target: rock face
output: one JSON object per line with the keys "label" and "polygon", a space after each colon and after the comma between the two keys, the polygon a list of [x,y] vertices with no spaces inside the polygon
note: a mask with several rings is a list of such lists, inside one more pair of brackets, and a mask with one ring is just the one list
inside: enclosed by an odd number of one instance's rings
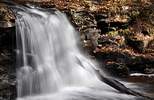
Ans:
{"label": "rock face", "polygon": [[7,6],[1,3],[0,4],[0,27],[2,28],[13,27],[14,25],[14,17],[12,11],[11,13],[11,9],[10,11]]}
{"label": "rock face", "polygon": [[[91,56],[98,60],[102,65],[102,69],[106,70],[110,74],[114,76],[121,77],[129,77],[130,73],[134,73],[154,74],[154,65],[153,67],[154,59],[154,15],[154,5],[152,0],[92,0],[48,0],[37,2],[30,0],[26,1],[18,0],[13,0],[19,3],[24,4],[28,2],[45,8],[52,7],[56,8],[60,10],[66,14],[72,23],[79,32],[81,37],[81,43],[84,48],[88,51]],[[14,18],[11,13],[7,8],[7,7],[0,3],[0,80],[5,80],[0,82],[0,98],[4,99],[4,100],[8,97],[14,98],[16,96],[15,88],[15,78],[13,64],[15,58],[13,58],[13,49],[11,41],[15,40],[15,35],[13,35],[15,30],[13,27],[8,28],[10,23],[14,23]]]}
{"label": "rock face", "polygon": [[15,31],[14,22],[14,18],[11,11],[4,5],[2,4],[0,4],[0,100],[10,100],[11,97],[11,100],[15,100],[16,96],[16,90],[15,73],[15,67],[13,67],[15,62],[15,54],[13,57],[13,51],[15,44]]}
{"label": "rock face", "polygon": [[0,99],[3,100],[10,100],[11,97],[11,100],[14,100],[16,97],[16,90],[15,73],[15,69],[14,65],[15,61],[15,55],[13,55],[13,48],[15,47],[13,47],[15,43],[14,44],[15,37],[14,39],[15,33],[15,27],[11,27],[13,28],[0,28],[0,81],[1,79],[0,84]]}
{"label": "rock face", "polygon": [[[79,11],[73,10],[72,16],[73,22],[79,31],[80,31],[83,42],[85,48],[88,48],[89,52],[97,58],[102,64],[102,69],[106,70],[111,74],[115,76],[125,77],[129,76],[129,74],[134,72],[143,73],[148,73],[152,74],[153,72],[153,66],[154,56],[153,43],[154,37],[153,30],[154,28],[151,20],[153,20],[148,16],[153,16],[152,3],[149,1],[133,2],[130,0],[129,4],[125,2],[119,2],[110,0],[108,1],[103,1],[99,4],[91,2],[88,2],[89,6],[89,10],[83,9],[85,10]],[[111,3],[115,4],[113,9],[111,5]]]}
{"label": "rock face", "polygon": [[2,70],[0,74],[0,79],[3,81],[0,81],[1,86],[0,89],[1,92],[0,97],[4,99],[1,100],[10,100],[9,97],[10,98],[12,98],[11,100],[16,99],[15,98],[16,96],[16,89],[15,74],[15,70],[16,70],[14,66],[15,62],[15,56],[13,52],[13,51],[15,47],[15,27],[10,27],[12,28],[0,28],[1,37],[0,40],[0,65],[1,70]]}
{"label": "rock face", "polygon": [[[148,0],[135,1],[131,0],[122,1],[104,0],[96,1],[98,0],[79,0],[80,2],[76,0],[71,0],[67,1],[61,0],[45,0],[40,2],[36,2],[31,0],[27,1],[13,0],[19,3],[31,3],[36,4],[40,6],[47,7],[53,7],[57,8],[61,10],[68,15],[69,19],[80,33],[83,47],[87,49],[89,53],[95,56],[104,66],[108,66],[107,61],[116,62],[111,65],[119,66],[123,65],[127,67],[124,72],[134,72],[135,71],[145,73],[149,73],[147,72],[153,73],[153,71],[149,71],[149,69],[153,69],[152,65],[154,52],[153,47],[154,36],[153,17],[154,13],[153,12],[153,3]],[[148,59],[149,56],[152,59]],[[123,76],[130,75],[126,73],[127,74]],[[109,68],[107,68],[110,73]],[[105,68],[107,67],[102,67]],[[115,67],[118,68],[120,67]]]}

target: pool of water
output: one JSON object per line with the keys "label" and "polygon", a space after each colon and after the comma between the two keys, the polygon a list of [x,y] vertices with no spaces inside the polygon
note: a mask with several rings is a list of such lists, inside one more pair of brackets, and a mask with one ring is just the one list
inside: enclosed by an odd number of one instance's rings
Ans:
{"label": "pool of water", "polygon": [[154,76],[152,75],[137,74],[134,74],[129,77],[130,78],[124,79],[124,83],[125,82],[127,87],[131,88],[133,90],[137,91],[153,98],[154,98]]}

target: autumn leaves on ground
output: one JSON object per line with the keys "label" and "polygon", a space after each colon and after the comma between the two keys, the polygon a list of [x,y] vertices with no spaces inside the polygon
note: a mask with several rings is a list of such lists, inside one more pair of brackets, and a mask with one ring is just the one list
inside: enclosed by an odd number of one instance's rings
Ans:
{"label": "autumn leaves on ground", "polygon": [[[46,8],[56,8],[60,10],[65,13],[72,24],[80,34],[82,47],[90,54],[92,58],[97,60],[100,64],[102,69],[107,71],[110,75],[118,77],[128,77],[132,73],[140,73],[149,75],[154,73],[154,65],[153,67],[154,61],[154,2],[149,0],[32,0],[17,0],[13,0],[17,3],[22,4],[30,3]],[[0,86],[1,95],[7,98],[11,95],[14,99],[16,94],[9,92],[10,88],[15,89],[15,84],[11,81],[15,79],[15,75],[8,76],[10,69],[14,61],[13,54],[12,52],[14,48],[12,41],[15,41],[15,25],[14,27],[15,18],[12,13],[5,4],[0,3],[0,75],[1,75],[0,79],[6,82],[0,82],[0,84],[6,84]],[[154,82],[154,78],[152,76],[146,78],[148,83]],[[10,23],[13,27],[8,27],[6,23]],[[7,92],[9,94],[2,95]],[[3,27],[5,23],[6,27]]]}
{"label": "autumn leaves on ground", "polygon": [[[75,27],[80,33],[83,46],[88,50],[91,55],[96,57],[102,64],[102,68],[106,70],[111,74],[115,76],[125,77],[129,76],[129,74],[133,72],[137,72],[146,74],[150,74],[154,73],[154,69],[153,65],[154,59],[154,20],[153,5],[152,1],[148,0],[43,0],[45,1],[30,2],[43,7],[53,7],[58,9],[62,11],[67,14],[70,20]],[[18,0],[19,3],[24,3],[26,2]]]}

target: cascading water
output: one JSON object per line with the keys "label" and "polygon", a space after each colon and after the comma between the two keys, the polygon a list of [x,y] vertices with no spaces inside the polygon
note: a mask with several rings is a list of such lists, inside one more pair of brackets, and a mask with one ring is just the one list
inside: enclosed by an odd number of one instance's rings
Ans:
{"label": "cascading water", "polygon": [[[54,12],[57,14],[51,14],[46,12],[46,13],[34,9],[30,11],[36,14],[29,14],[25,12],[19,12],[19,14],[23,16],[17,16],[17,30],[19,30],[17,34],[17,38],[19,39],[18,44],[20,40],[19,49],[19,54],[23,57],[19,59],[22,60],[20,66],[23,66],[19,69],[18,74],[18,95],[21,96],[28,95],[32,95],[36,93],[36,92],[43,93],[55,92],[63,87],[74,85],[78,85],[89,84],[88,80],[93,77],[90,73],[89,75],[88,72],[82,68],[80,63],[79,64],[79,59],[85,60],[85,59],[80,53],[76,45],[76,40],[74,35],[75,31],[69,23],[65,16],[62,13],[58,12]],[[89,64],[84,67],[90,66],[90,63],[84,62],[81,64]]]}
{"label": "cascading water", "polygon": [[66,16],[58,11],[54,11],[54,13],[36,8],[24,8],[24,10],[17,11],[16,15],[17,37],[17,65],[18,69],[17,74],[17,83],[18,99],[25,100],[84,100],[134,100],[134,96],[129,96],[122,94],[117,93],[108,86],[98,80],[92,68],[94,66],[80,51],[77,46],[77,36],[74,36],[77,34],[67,19]]}

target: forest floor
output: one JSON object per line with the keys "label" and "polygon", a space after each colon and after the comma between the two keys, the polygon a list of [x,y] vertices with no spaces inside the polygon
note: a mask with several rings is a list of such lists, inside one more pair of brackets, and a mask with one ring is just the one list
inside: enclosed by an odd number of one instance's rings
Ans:
{"label": "forest floor", "polygon": [[[154,83],[154,2],[147,0],[52,0],[48,1],[44,0],[43,2],[32,2],[14,0],[20,4],[24,4],[29,3],[37,5],[46,8],[56,8],[65,13],[72,24],[79,33],[81,37],[81,44],[84,49],[90,54],[92,58],[97,60],[100,64],[101,68],[107,72],[107,74],[120,78],[127,78],[127,81],[135,82],[144,82],[146,79],[146,83]],[[0,97],[14,97],[16,95],[10,92],[4,96],[4,92],[9,91],[9,89],[15,89],[15,84],[16,84],[13,80],[15,79],[15,75],[9,75],[10,71],[13,72],[13,68],[10,67],[13,65],[14,60],[14,56],[15,40],[15,27],[14,25],[15,19],[12,13],[4,4],[0,3],[0,81]],[[139,77],[134,73],[140,73]],[[11,24],[11,27],[6,26]],[[5,24],[9,22],[10,24]]]}

